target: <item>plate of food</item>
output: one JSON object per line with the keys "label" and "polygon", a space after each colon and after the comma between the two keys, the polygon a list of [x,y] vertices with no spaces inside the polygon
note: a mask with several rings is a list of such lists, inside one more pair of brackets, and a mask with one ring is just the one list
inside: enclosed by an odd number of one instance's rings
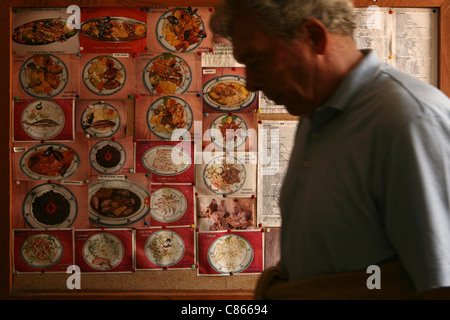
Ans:
{"label": "plate of food", "polygon": [[29,149],[24,153],[19,162],[19,165],[23,173],[28,177],[35,180],[48,180],[52,179],[57,180],[66,179],[73,175],[78,169],[80,165],[80,158],[77,152],[73,149],[65,145],[56,143],[42,143]]}
{"label": "plate of food", "polygon": [[209,130],[210,134],[211,141],[217,146],[222,149],[236,149],[244,144],[247,139],[248,135],[248,127],[246,123],[242,118],[237,115],[224,114],[219,116],[212,122]]}
{"label": "plate of food", "polygon": [[254,254],[253,248],[248,240],[238,235],[224,235],[213,241],[207,252],[207,258],[210,265],[217,273],[238,273],[247,269],[253,260]]}
{"label": "plate of food", "polygon": [[193,122],[193,111],[187,102],[180,98],[173,96],[165,96],[152,103],[147,112],[147,125],[151,132],[158,137],[165,140],[172,140],[172,134],[179,129],[183,129],[187,132],[190,130]]}
{"label": "plate of food", "polygon": [[85,21],[81,24],[81,29],[80,33],[87,38],[94,40],[106,42],[117,43],[128,42],[142,39],[147,36],[147,26],[144,22],[125,17],[114,17],[106,16],[104,17],[93,18]]}
{"label": "plate of food", "polygon": [[157,231],[151,235],[150,235],[145,244],[145,251],[146,255],[150,262],[158,266],[165,267],[172,266],[179,262],[183,256],[185,251],[185,245],[183,240],[180,235],[175,232],[171,230],[160,230],[162,231]]}
{"label": "plate of food", "polygon": [[65,116],[63,111],[57,103],[49,100],[36,100],[26,106],[21,115],[21,125],[23,130],[32,138],[38,140],[49,140],[57,136],[61,132],[64,127],[65,121]]}
{"label": "plate of food", "polygon": [[70,29],[67,26],[67,21],[59,18],[51,18],[49,19],[42,19],[28,22],[13,29],[12,36],[12,40],[18,44],[29,45],[45,45],[58,42],[63,42],[68,40],[77,34],[78,30],[76,28]]}
{"label": "plate of food", "polygon": [[104,174],[111,174],[116,172],[120,170],[124,165],[126,161],[126,152],[124,147],[119,143],[113,140],[106,139],[98,142],[91,148],[89,157],[91,165],[97,172]]}
{"label": "plate of food", "polygon": [[240,76],[230,75],[225,75],[223,76],[216,77],[206,82],[202,89],[204,102],[213,109],[226,112],[233,111],[242,111],[251,105],[254,101],[257,93],[248,91],[246,88],[246,79]]}
{"label": "plate of food", "polygon": [[53,235],[45,233],[37,233],[39,234],[34,234],[27,237],[22,245],[20,250],[21,256],[23,260],[28,265],[32,267],[39,268],[48,268],[58,263],[61,258],[63,254],[63,247],[61,241]]}
{"label": "plate of food", "polygon": [[118,130],[120,126],[121,122],[120,114],[111,104],[103,102],[99,102],[94,104],[89,105],[84,111],[81,116],[81,126],[84,131],[92,137],[97,138],[105,138],[113,136]]}
{"label": "plate of food", "polygon": [[106,180],[97,182],[89,186],[89,219],[94,223],[105,226],[126,226],[137,222],[147,216],[150,210],[150,194],[145,188],[138,184],[127,180]]}
{"label": "plate of food", "polygon": [[156,36],[159,43],[167,50],[173,52],[189,52],[195,50],[207,36],[203,21],[197,13],[197,9],[189,8],[176,8],[166,11],[159,19],[156,25]]}
{"label": "plate of food", "polygon": [[69,76],[67,67],[61,59],[51,54],[35,54],[24,62],[19,72],[19,82],[24,91],[31,96],[38,99],[47,99],[52,98],[60,94],[64,89],[68,82]]}
{"label": "plate of food", "polygon": [[241,189],[245,182],[246,178],[246,171],[244,166],[240,160],[232,156],[224,155],[213,158],[205,167],[203,173],[204,182],[208,189],[217,194],[230,194],[235,193]]}
{"label": "plate of food", "polygon": [[22,206],[22,212],[24,219],[29,226],[36,229],[43,228],[66,228],[71,226],[74,222],[77,216],[78,208],[77,200],[71,191],[63,185],[52,183],[46,183],[35,187],[27,193]]}
{"label": "plate of food", "polygon": [[121,264],[125,254],[123,243],[118,237],[111,233],[107,232],[100,232],[93,235],[87,239],[82,249],[83,257],[87,264],[91,267],[98,270],[103,271],[111,270]]}
{"label": "plate of food", "polygon": [[186,198],[182,192],[173,188],[167,187],[156,190],[152,193],[151,198],[151,209],[150,211],[151,217],[160,222],[169,223],[174,222],[183,217],[186,212],[188,207],[188,203]]}
{"label": "plate of food", "polygon": [[148,62],[143,73],[143,82],[148,91],[152,94],[182,94],[188,89],[192,81],[192,72],[190,67],[184,59],[171,53],[164,53],[161,55],[157,56]]}
{"label": "plate of food", "polygon": [[141,163],[146,169],[152,173],[163,176],[171,176],[178,175],[188,170],[192,164],[192,159],[188,152],[181,148],[176,146],[166,145],[159,145],[151,148],[144,152],[141,159]]}
{"label": "plate of food", "polygon": [[83,81],[86,87],[95,94],[102,96],[108,96],[118,92],[124,86],[126,79],[126,70],[120,61],[113,57],[101,55],[92,59],[85,65],[82,73]]}

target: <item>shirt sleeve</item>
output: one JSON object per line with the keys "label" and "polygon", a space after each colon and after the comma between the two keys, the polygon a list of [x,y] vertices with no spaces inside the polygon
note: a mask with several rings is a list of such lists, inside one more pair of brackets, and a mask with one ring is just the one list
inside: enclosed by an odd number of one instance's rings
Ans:
{"label": "shirt sleeve", "polygon": [[422,115],[401,126],[401,130],[392,138],[385,170],[384,219],[388,236],[398,253],[399,257],[415,283],[417,290],[422,291],[439,287],[450,286],[450,119],[438,116]]}

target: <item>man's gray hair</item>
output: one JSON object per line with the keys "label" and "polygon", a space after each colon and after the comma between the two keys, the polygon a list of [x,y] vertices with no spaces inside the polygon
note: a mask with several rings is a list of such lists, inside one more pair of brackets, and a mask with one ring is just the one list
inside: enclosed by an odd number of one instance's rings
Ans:
{"label": "man's gray hair", "polygon": [[216,12],[211,21],[211,27],[215,33],[225,36],[230,37],[230,25],[232,23],[232,15],[240,11],[249,12],[254,12],[259,15],[266,32],[271,36],[289,39],[295,37],[298,31],[298,28],[305,19],[311,18],[315,18],[322,22],[330,33],[352,36],[356,27],[353,4],[351,0],[223,0],[222,4],[217,8]]}

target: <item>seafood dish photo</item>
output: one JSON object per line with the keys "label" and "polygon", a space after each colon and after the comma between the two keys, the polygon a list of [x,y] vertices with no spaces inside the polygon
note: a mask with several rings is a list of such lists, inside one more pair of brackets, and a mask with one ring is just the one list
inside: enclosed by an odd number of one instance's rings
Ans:
{"label": "seafood dish photo", "polygon": [[169,140],[173,132],[178,129],[183,129],[190,130],[193,120],[193,113],[191,108],[186,102],[179,98],[167,96],[159,99],[150,106],[147,117],[147,122],[150,130],[156,135],[161,138]]}
{"label": "seafood dish photo", "polygon": [[236,148],[242,145],[246,141],[248,132],[247,133],[248,127],[244,120],[240,117],[236,115],[230,115],[226,114],[218,117],[212,122],[210,130],[211,140],[218,146],[225,149]]}
{"label": "seafood dish photo", "polygon": [[42,100],[31,102],[23,111],[21,117],[21,122],[23,130],[32,138],[38,140],[52,139],[58,135],[62,130],[64,126],[65,120],[64,112],[62,110],[60,106],[52,101]]}
{"label": "seafood dish photo", "polygon": [[109,137],[113,135],[119,129],[120,123],[120,116],[118,112],[112,105],[105,103],[96,103],[98,104],[89,105],[83,113],[81,117],[81,125],[82,129],[92,137],[101,138]]}
{"label": "seafood dish photo", "polygon": [[125,82],[126,73],[122,64],[115,58],[107,56],[100,56],[93,59],[87,63],[83,71],[83,80],[88,89],[94,93],[100,95],[110,95],[120,90]]}
{"label": "seafood dish photo", "polygon": [[204,180],[207,187],[212,191],[219,194],[229,194],[237,192],[245,183],[245,167],[235,158],[231,159],[228,157],[223,157],[219,156],[211,161],[204,169]]}
{"label": "seafood dish photo", "polygon": [[185,92],[189,86],[192,79],[191,70],[188,64],[181,58],[170,53],[163,53],[162,55],[155,58],[149,62],[145,69],[144,76],[144,83],[150,93],[159,94],[180,94]]}
{"label": "seafood dish photo", "polygon": [[242,83],[229,81],[223,81],[225,82],[220,82],[213,86],[211,88],[208,92],[208,96],[215,102],[219,105],[229,107],[238,105],[242,103],[247,100],[249,96],[249,92]]}
{"label": "seafood dish photo", "polygon": [[178,175],[184,172],[189,169],[192,163],[192,160],[190,156],[186,151],[181,148],[172,146],[158,146],[150,149],[145,152],[142,157],[141,161],[144,167],[152,173],[165,176],[169,176]]}
{"label": "seafood dish photo", "polygon": [[202,20],[197,13],[198,8],[194,10],[190,7],[186,8],[176,8],[165,13],[160,19],[157,28],[159,40],[164,47],[170,51],[179,52],[187,52],[191,51],[197,47],[207,35]]}
{"label": "seafood dish photo", "polygon": [[81,34],[90,39],[108,42],[125,42],[137,40],[145,38],[147,34],[147,28],[146,23],[132,19],[123,17],[111,17],[107,16],[105,17],[95,18],[84,21],[81,26]]}
{"label": "seafood dish photo", "polygon": [[251,245],[247,240],[240,236],[236,235],[232,235],[230,236],[221,236],[212,243],[208,250],[208,261],[213,269],[219,273],[240,272],[244,271],[252,262],[254,253]]}
{"label": "seafood dish photo", "polygon": [[35,179],[60,179],[67,178],[76,172],[79,165],[79,158],[76,152],[72,149],[63,145],[57,144],[42,144],[28,150],[22,157],[20,161],[21,168],[28,177]]}
{"label": "seafood dish photo", "polygon": [[99,270],[109,270],[114,268],[120,264],[124,256],[124,250],[123,243],[114,235],[110,233],[98,233],[90,237],[86,242],[83,247],[83,253],[85,261],[92,267]]}
{"label": "seafood dish photo", "polygon": [[61,242],[57,238],[52,235],[48,234],[41,233],[33,235],[28,236],[22,245],[21,250],[21,255],[24,261],[29,265],[33,267],[44,268],[50,267],[54,265],[58,262],[62,255],[63,251]]}
{"label": "seafood dish photo", "polygon": [[150,236],[147,240],[145,246],[147,258],[153,263],[159,266],[170,266],[175,264],[179,262],[182,257],[184,253],[185,248],[184,243],[181,237],[176,233],[172,231],[157,231]]}
{"label": "seafood dish photo", "polygon": [[106,188],[102,187],[91,197],[91,207],[99,214],[103,216],[110,217],[127,217],[135,213],[141,206],[141,201],[139,197],[133,192],[127,189]]}
{"label": "seafood dish photo", "polygon": [[151,203],[152,205],[150,213],[152,217],[156,220],[160,222],[164,222],[168,223],[176,221],[184,215],[187,209],[187,200],[183,193],[178,190],[171,188],[162,188],[152,193],[151,198]]}
{"label": "seafood dish photo", "polygon": [[37,98],[52,98],[62,92],[66,85],[68,80],[68,72],[66,66],[60,59],[55,56],[47,54],[35,54],[25,62],[20,71],[19,79],[23,89],[30,95]]}
{"label": "seafood dish photo", "polygon": [[28,22],[15,28],[12,33],[12,40],[17,43],[27,45],[44,45],[59,42],[63,42],[74,36],[79,31],[75,28],[71,29],[67,28],[67,21],[59,18],[55,18],[51,19],[45,19]]}

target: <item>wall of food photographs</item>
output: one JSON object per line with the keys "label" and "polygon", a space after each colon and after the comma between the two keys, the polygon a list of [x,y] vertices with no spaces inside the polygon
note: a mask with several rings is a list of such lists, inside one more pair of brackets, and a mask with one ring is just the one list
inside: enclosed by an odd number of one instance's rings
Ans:
{"label": "wall of food photographs", "polygon": [[[214,0],[199,6],[124,7],[124,5],[80,6],[80,19],[73,29],[67,22],[74,12],[60,5],[45,7],[10,6],[11,28],[11,173],[11,266],[10,289],[15,296],[30,295],[107,296],[115,293],[159,297],[187,296],[208,297],[220,295],[251,298],[259,273],[279,260],[278,246],[280,219],[276,197],[288,161],[298,118],[289,115],[283,106],[275,105],[260,92],[248,92],[245,87],[245,67],[234,60],[230,40],[211,33],[209,22],[214,10]],[[448,93],[450,86],[444,75],[448,72],[445,41],[430,37],[427,41],[438,50],[421,60],[406,58],[410,70],[425,70],[420,76]],[[404,62],[392,58],[392,40],[366,28],[357,36],[358,45],[375,47],[384,61],[401,67]],[[430,14],[432,23],[425,21],[432,33],[448,29],[441,12],[413,10],[419,18]],[[373,1],[357,1],[359,21],[367,21],[373,14],[366,9]],[[68,281],[73,269],[77,267],[81,289],[73,289]],[[383,23],[390,23],[391,5],[405,7],[401,0],[382,9]],[[447,1],[438,0],[433,5],[450,7]],[[441,61],[420,69],[434,59]]]}

